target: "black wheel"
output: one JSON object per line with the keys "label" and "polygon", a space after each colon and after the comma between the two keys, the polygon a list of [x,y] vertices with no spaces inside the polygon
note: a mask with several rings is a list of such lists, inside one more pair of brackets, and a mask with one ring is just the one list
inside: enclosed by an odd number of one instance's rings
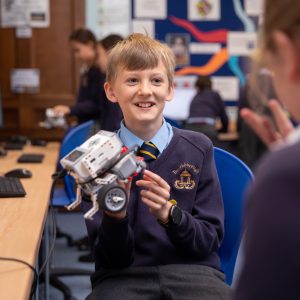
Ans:
{"label": "black wheel", "polygon": [[97,200],[101,208],[108,211],[113,212],[118,212],[122,210],[123,210],[126,205],[128,200],[127,193],[125,189],[115,184],[108,184],[110,185],[106,185],[101,188],[98,194]]}

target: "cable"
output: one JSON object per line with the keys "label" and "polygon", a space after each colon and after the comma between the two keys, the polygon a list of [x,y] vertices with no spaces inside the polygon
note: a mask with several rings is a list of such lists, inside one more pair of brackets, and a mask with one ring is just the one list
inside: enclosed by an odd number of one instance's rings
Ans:
{"label": "cable", "polygon": [[0,257],[0,260],[7,261],[13,261],[21,263],[27,266],[33,271],[35,277],[36,275],[37,277],[37,272],[35,268],[32,265],[25,261],[20,259],[8,257]]}
{"label": "cable", "polygon": [[34,266],[33,266],[27,262],[23,260],[15,258],[7,257],[0,257],[0,260],[7,261],[14,261],[23,264],[27,266],[33,271],[34,275],[33,283],[30,294],[30,298],[31,300],[35,292],[36,287],[34,283],[36,283],[39,275],[38,274]]}
{"label": "cable", "polygon": [[50,204],[49,209],[52,222],[53,226],[52,242],[47,255],[42,264],[38,273],[36,271],[36,275],[32,285],[32,286],[30,298],[31,300],[36,291],[37,285],[39,278],[44,271],[49,260],[53,252],[55,244],[57,231],[56,233],[56,224],[55,211],[53,207],[53,198],[55,186],[58,180],[62,178],[67,174],[66,170],[62,170],[62,171],[52,174],[52,179],[53,179],[51,187],[50,196]]}

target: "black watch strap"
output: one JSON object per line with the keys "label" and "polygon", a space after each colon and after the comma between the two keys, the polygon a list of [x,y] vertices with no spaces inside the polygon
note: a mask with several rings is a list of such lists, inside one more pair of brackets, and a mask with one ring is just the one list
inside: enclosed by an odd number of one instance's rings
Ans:
{"label": "black watch strap", "polygon": [[168,219],[167,221],[163,221],[159,219],[158,220],[158,221],[162,226],[167,227],[174,225],[176,226],[180,224],[182,217],[182,211],[175,203],[170,209]]}

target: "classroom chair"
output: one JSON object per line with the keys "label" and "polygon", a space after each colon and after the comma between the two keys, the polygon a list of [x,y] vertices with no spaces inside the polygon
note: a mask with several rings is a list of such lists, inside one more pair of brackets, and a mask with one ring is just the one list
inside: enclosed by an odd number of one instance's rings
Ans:
{"label": "classroom chair", "polygon": [[226,283],[230,286],[232,283],[233,275],[240,244],[242,233],[244,202],[246,189],[249,183],[253,181],[253,175],[250,169],[238,158],[232,154],[226,151],[216,147],[214,147],[214,153],[216,166],[222,192],[225,214],[225,237],[219,250],[219,254],[221,261],[221,268],[226,276]]}
{"label": "classroom chair", "polygon": [[179,128],[181,128],[182,127],[180,122],[174,119],[172,119],[168,117],[164,116],[165,120],[171,125],[174,127]]}
{"label": "classroom chair", "polygon": [[[94,125],[94,121],[87,121],[68,130],[62,142],[59,155],[59,160],[69,153],[78,146],[87,140],[91,134]],[[91,270],[68,268],[57,268],[59,267],[51,268],[50,266],[50,284],[58,289],[63,292],[65,300],[69,299],[73,299],[71,291],[68,286],[63,283],[59,278],[61,276],[68,276],[91,275]],[[72,177],[68,175],[63,178],[64,184],[62,187],[58,187],[54,189],[54,195],[52,200],[52,204],[54,208],[62,208],[68,205],[74,201],[76,197],[75,183]],[[73,238],[68,234],[57,228],[58,236],[67,238],[68,244],[70,246],[74,244]]]}

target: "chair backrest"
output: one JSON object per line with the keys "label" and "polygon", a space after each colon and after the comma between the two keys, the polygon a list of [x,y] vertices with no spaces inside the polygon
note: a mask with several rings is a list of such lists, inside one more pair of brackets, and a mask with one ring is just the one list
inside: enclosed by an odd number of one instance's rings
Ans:
{"label": "chair backrest", "polygon": [[[80,145],[88,139],[92,131],[92,128],[94,124],[94,120],[91,120],[71,128],[70,128],[63,139],[61,146],[59,155],[59,159],[63,158],[66,155],[78,146]],[[73,178],[69,176],[65,176],[64,179],[65,190],[67,195],[71,203],[74,199],[75,201],[76,195],[74,189],[75,183],[74,185],[74,180]]]}
{"label": "chair backrest", "polygon": [[226,281],[229,285],[232,283],[233,273],[238,252],[242,233],[242,223],[244,207],[245,191],[248,185],[253,179],[253,175],[250,169],[238,158],[232,154],[224,150],[215,147],[214,152],[217,171],[221,187],[224,205],[225,215],[225,237],[219,250],[219,254],[221,261],[221,268],[226,276]]}
{"label": "chair backrest", "polygon": [[165,120],[172,126],[177,128],[181,128],[182,127],[180,123],[179,121],[178,123],[178,121],[165,116],[164,115]]}

